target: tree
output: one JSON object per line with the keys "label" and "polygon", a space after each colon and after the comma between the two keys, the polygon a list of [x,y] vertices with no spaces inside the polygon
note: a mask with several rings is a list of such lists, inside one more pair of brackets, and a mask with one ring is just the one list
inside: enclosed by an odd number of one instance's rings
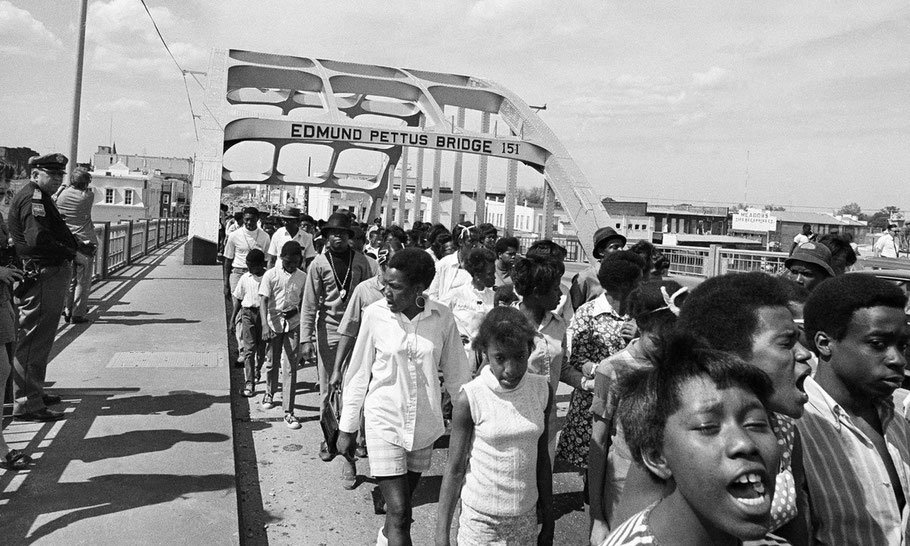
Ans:
{"label": "tree", "polygon": [[871,228],[885,229],[891,221],[892,214],[900,214],[901,210],[900,207],[894,206],[886,206],[879,211],[873,214],[869,220],[869,224]]}
{"label": "tree", "polygon": [[852,202],[848,204],[841,207],[837,212],[838,215],[847,215],[859,217],[863,214],[861,208],[856,202]]}
{"label": "tree", "polygon": [[518,188],[517,197],[517,203],[524,203],[525,199],[529,205],[542,205],[544,200],[544,195],[543,188],[539,186],[528,188]]}
{"label": "tree", "polygon": [[781,206],[777,206],[772,204],[768,204],[763,207],[763,210],[768,211],[786,211],[785,207]]}

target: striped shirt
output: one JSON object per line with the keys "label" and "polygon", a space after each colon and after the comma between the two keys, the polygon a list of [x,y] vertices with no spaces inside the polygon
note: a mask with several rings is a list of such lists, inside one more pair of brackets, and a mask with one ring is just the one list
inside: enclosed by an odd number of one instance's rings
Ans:
{"label": "striped shirt", "polygon": [[[811,532],[816,543],[835,545],[909,545],[906,523],[910,510],[907,505],[899,512],[887,469],[872,442],[855,424],[847,412],[812,378],[808,378],[804,386],[809,397],[804,416],[796,422],[804,445],[804,464],[809,491]],[[877,404],[885,441],[906,499],[910,500],[910,422],[895,416],[893,403],[886,399]]]}
{"label": "striped shirt", "polygon": [[[613,531],[600,546],[633,546],[654,545],[658,544],[651,528],[649,520],[651,511],[659,503],[655,502],[644,510],[627,520]],[[743,546],[788,546],[790,542],[769,533],[761,539],[742,542]]]}

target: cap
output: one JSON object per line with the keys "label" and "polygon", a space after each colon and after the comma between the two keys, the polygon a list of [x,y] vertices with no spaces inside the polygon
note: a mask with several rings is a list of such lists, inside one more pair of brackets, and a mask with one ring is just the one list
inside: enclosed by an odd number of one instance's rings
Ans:
{"label": "cap", "polygon": [[52,153],[39,156],[34,156],[29,159],[28,163],[30,168],[35,169],[39,169],[49,171],[57,171],[61,172],[65,171],[68,161],[67,157],[60,153]]}
{"label": "cap", "polygon": [[618,233],[612,227],[602,227],[597,230],[594,235],[594,258],[599,259],[603,257],[603,250],[611,239],[619,239],[624,247],[627,242],[626,237]]}
{"label": "cap", "polygon": [[828,247],[822,244],[813,242],[807,242],[798,246],[788,258],[784,262],[785,267],[790,268],[793,263],[797,261],[817,265],[827,272],[829,276],[834,277],[835,273],[830,264],[832,256]]}

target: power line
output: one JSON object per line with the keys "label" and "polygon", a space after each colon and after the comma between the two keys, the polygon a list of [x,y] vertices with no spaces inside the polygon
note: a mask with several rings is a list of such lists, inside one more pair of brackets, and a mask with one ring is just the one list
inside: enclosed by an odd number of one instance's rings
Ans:
{"label": "power line", "polygon": [[[181,72],[182,77],[191,114],[196,141],[198,142],[198,131],[196,121],[196,117],[190,95],[186,78],[187,70],[183,69],[171,51],[148,7],[145,0],[139,0],[144,8],[160,40],[173,62]],[[195,75],[191,73],[192,76],[200,86],[204,88]]]}

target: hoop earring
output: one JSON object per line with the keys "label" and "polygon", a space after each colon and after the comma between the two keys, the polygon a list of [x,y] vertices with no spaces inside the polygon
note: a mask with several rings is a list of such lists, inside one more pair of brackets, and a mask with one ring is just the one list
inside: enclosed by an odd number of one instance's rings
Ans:
{"label": "hoop earring", "polygon": [[421,294],[415,298],[415,305],[420,309],[424,309],[426,305],[427,301],[426,302],[426,297]]}

